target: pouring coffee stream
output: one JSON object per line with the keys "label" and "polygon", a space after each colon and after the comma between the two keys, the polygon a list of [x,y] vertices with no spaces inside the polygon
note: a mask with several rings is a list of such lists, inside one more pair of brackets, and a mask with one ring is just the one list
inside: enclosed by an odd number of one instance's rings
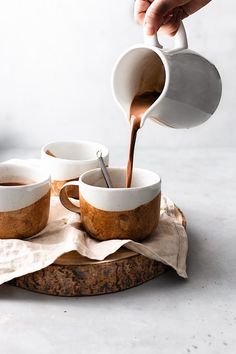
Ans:
{"label": "pouring coffee stream", "polygon": [[[150,92],[146,92],[140,95],[136,95],[133,100],[131,104],[130,111],[130,117],[129,119],[131,127],[130,138],[129,152],[127,165],[126,172],[126,188],[131,188],[132,178],[133,166],[135,145],[137,133],[140,128],[141,119],[143,115],[146,111],[155,101],[160,95],[160,92],[154,91]],[[105,165],[104,161],[102,157],[102,153],[99,149],[96,154],[98,159],[102,174],[104,178],[107,188],[113,188],[112,182],[108,171]]]}
{"label": "pouring coffee stream", "polygon": [[129,119],[131,127],[130,140],[128,159],[127,165],[126,176],[126,188],[131,188],[132,178],[133,167],[134,155],[135,145],[136,141],[137,133],[140,128],[141,120],[143,115],[147,110],[156,100],[160,96],[160,92],[154,91],[146,92],[140,95],[136,95],[133,100],[131,104],[130,111],[130,115]]}

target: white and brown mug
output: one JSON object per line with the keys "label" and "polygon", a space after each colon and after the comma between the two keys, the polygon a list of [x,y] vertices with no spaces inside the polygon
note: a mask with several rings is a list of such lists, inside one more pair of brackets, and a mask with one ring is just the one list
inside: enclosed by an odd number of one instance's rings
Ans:
{"label": "white and brown mug", "polygon": [[[160,213],[161,187],[161,179],[157,174],[151,171],[137,168],[133,170],[133,175],[131,188],[125,188],[126,168],[108,168],[109,172],[114,188],[107,188],[102,174],[100,169],[96,169],[85,173],[80,177],[79,181],[74,181],[66,183],[60,191],[60,199],[62,204],[68,209],[81,215],[81,219],[84,229],[93,237],[99,240],[118,239],[131,239],[136,241],[140,241],[144,239],[152,233],[158,225]],[[69,198],[70,192],[76,188],[79,192],[80,206],[75,205]]]}
{"label": "white and brown mug", "polygon": [[[108,167],[109,159],[109,153],[107,147],[101,144],[94,142],[79,140],[74,141],[58,141],[49,143],[43,146],[41,150],[41,158],[46,168],[50,173],[52,182],[52,195],[58,196],[62,187],[67,181],[78,180],[81,175],[85,172],[99,167],[99,164],[96,152],[101,151],[105,163]],[[77,190],[72,196],[76,198],[78,195]]]}
{"label": "white and brown mug", "polygon": [[29,237],[38,233],[47,225],[49,215],[50,201],[50,175],[37,162],[29,160],[11,160],[8,162],[0,163],[0,238],[4,239],[11,238],[19,238],[21,239]]}

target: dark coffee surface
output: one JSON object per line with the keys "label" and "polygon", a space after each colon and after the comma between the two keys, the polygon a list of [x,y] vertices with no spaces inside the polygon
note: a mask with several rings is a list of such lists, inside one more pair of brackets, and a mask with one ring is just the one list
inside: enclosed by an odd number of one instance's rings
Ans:
{"label": "dark coffee surface", "polygon": [[26,183],[12,182],[0,182],[0,186],[13,186],[11,187],[16,186],[22,186],[34,183],[35,182]]}
{"label": "dark coffee surface", "polygon": [[143,115],[146,111],[156,100],[160,95],[160,93],[155,91],[151,92],[146,92],[141,95],[139,95],[135,96],[131,104],[130,111],[130,123],[131,127],[130,138],[129,152],[127,165],[126,176],[126,188],[130,188],[132,180],[133,163],[135,146],[137,133],[140,127],[141,121]]}

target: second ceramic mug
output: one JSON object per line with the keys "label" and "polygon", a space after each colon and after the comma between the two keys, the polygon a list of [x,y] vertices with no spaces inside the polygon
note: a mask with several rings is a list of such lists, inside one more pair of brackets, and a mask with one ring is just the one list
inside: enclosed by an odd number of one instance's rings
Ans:
{"label": "second ceramic mug", "polygon": [[[57,141],[49,143],[43,146],[41,150],[41,158],[46,168],[49,172],[51,176],[52,190],[51,195],[58,196],[61,188],[67,181],[76,180],[85,172],[99,167],[98,159],[96,153],[100,150],[106,165],[108,167],[109,159],[109,155],[107,147],[99,143],[80,140],[76,140],[74,141]],[[78,197],[77,193],[73,193],[72,197]]]}
{"label": "second ceramic mug", "polygon": [[[161,181],[159,176],[152,171],[134,168],[131,188],[125,188],[126,168],[108,168],[114,188],[107,188],[100,169],[96,169],[85,173],[80,177],[79,181],[74,181],[66,183],[61,190],[60,195],[61,202],[67,209],[81,214],[81,220],[85,229],[90,235],[99,240],[118,239],[131,239],[137,241],[141,241],[152,233],[158,225],[160,213],[161,187]],[[72,203],[68,196],[69,192],[79,188],[80,207]]]}

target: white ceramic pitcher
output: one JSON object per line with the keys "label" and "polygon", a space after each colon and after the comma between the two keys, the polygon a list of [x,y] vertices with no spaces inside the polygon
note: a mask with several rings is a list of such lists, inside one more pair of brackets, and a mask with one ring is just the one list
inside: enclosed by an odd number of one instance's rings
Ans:
{"label": "white ceramic pitcher", "polygon": [[147,118],[151,118],[156,122],[163,125],[175,128],[189,128],[202,124],[215,112],[220,100],[222,88],[220,76],[215,66],[206,59],[197,53],[189,49],[185,30],[182,23],[174,39],[174,48],[170,49],[165,49],[159,44],[157,36],[145,36],[145,43],[133,46],[123,53],[118,59],[113,70],[112,81],[113,96],[128,118],[131,103],[135,95],[144,93],[146,91],[157,91],[161,92],[159,97],[145,113],[142,118],[141,127]]}

